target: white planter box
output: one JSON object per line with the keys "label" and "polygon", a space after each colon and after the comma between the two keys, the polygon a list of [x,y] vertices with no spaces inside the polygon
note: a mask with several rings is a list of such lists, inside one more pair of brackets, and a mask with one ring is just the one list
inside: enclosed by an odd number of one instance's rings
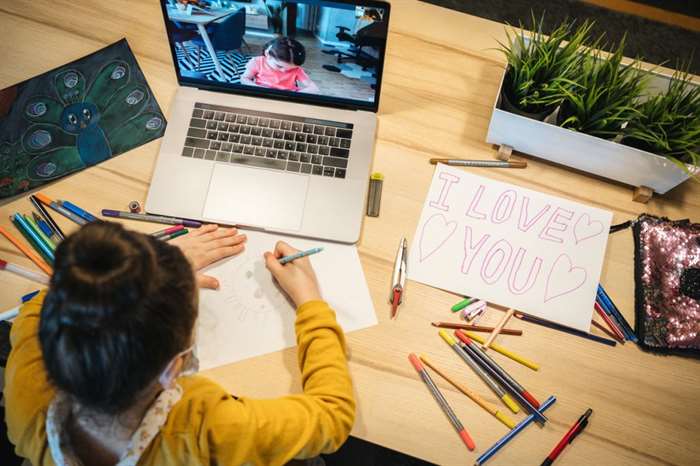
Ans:
{"label": "white planter box", "polygon": [[[504,70],[490,122],[486,141],[493,144],[510,146],[517,151],[637,187],[645,186],[660,194],[664,193],[688,179],[690,175],[667,158],[621,144],[508,112],[500,108],[501,90],[505,76]],[[666,88],[670,80],[669,76],[653,73],[650,83],[651,89],[659,91]],[[699,168],[688,165],[689,169],[697,173]]]}

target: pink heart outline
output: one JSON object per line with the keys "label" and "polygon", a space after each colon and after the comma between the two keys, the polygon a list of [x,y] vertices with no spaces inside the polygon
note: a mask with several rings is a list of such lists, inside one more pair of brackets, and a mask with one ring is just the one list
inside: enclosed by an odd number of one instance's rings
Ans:
{"label": "pink heart outline", "polygon": [[[587,271],[582,267],[573,265],[572,261],[568,254],[563,253],[558,256],[553,265],[548,276],[545,289],[544,302],[546,302],[550,300],[573,292],[580,288],[587,281]],[[583,279],[577,284],[557,294],[550,296],[550,282],[553,274],[558,265],[558,264],[561,259],[568,261],[568,269],[565,273],[570,274],[576,270],[581,270],[583,273]]]}
{"label": "pink heart outline", "polygon": [[[454,233],[457,228],[457,221],[447,221],[446,217],[442,214],[434,214],[426,220],[422,228],[420,241],[419,244],[419,250],[420,262],[422,262],[428,258],[440,249]],[[441,217],[445,227],[451,228],[451,230],[441,242],[431,251],[424,255],[423,239],[424,241],[426,228],[436,217]]]}
{"label": "pink heart outline", "polygon": [[[574,238],[577,245],[584,240],[592,238],[602,233],[604,228],[602,222],[596,220],[592,220],[588,213],[584,213],[578,219],[574,226]],[[587,222],[586,228],[590,228],[592,225],[596,224],[599,226],[599,230],[597,232],[590,234],[585,234],[580,237],[578,232],[580,223],[585,216],[587,218]]]}

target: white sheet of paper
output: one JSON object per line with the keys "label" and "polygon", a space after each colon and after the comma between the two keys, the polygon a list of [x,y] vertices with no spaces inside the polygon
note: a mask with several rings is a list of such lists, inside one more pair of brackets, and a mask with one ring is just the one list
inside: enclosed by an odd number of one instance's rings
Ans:
{"label": "white sheet of paper", "polygon": [[584,331],[589,330],[612,214],[606,211],[505,183],[474,175],[439,163],[433,178],[409,254],[408,275],[413,280],[461,294],[478,298]]}
{"label": "white sheet of paper", "polygon": [[298,249],[305,250],[315,247],[323,247],[324,251],[310,256],[321,290],[322,296],[336,313],[337,319],[345,333],[378,324],[356,247],[352,246],[250,231],[244,231],[248,238],[246,249],[242,254],[223,261],[206,270],[206,274],[216,277],[220,282],[220,290],[200,290],[200,304],[197,328],[197,353],[200,363],[200,369],[204,370],[294,346],[296,342],[294,329],[295,309],[279,289],[264,264],[263,253],[274,249],[275,243],[281,239]]}

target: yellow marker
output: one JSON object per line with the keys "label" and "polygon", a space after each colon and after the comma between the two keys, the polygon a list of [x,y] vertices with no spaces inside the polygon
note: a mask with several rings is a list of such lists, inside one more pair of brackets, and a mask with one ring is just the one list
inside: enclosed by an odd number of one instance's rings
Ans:
{"label": "yellow marker", "polygon": [[513,413],[518,413],[520,410],[519,406],[515,403],[500,385],[489,376],[472,358],[445,330],[440,330],[439,334],[465,362],[495,393]]}
{"label": "yellow marker", "polygon": [[465,386],[460,384],[453,380],[429,361],[425,355],[420,355],[420,358],[426,366],[427,366],[468,397],[485,410],[494,416],[511,430],[516,424],[504,414],[498,410],[497,406],[485,400],[479,395],[469,389]]}
{"label": "yellow marker", "polygon": [[[539,370],[539,364],[533,362],[518,355],[498,344],[492,342],[490,348],[523,365],[535,371]],[[464,331],[470,338],[482,344],[486,341],[483,337],[472,332]]]}

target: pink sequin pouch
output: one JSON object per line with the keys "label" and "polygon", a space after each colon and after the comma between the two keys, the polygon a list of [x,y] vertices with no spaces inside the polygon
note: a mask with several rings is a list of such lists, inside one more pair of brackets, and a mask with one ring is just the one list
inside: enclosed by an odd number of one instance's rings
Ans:
{"label": "pink sequin pouch", "polygon": [[641,348],[651,351],[700,356],[700,224],[692,223],[688,220],[673,221],[663,218],[642,214],[633,224],[635,247],[635,305],[636,311],[635,328]]}

